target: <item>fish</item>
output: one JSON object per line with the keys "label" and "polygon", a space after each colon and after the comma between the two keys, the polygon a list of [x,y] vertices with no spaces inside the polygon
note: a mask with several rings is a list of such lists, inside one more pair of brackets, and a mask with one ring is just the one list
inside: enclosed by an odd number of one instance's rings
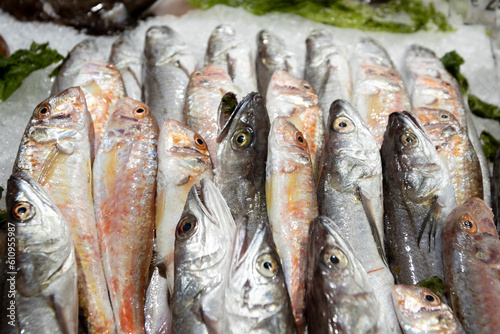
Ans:
{"label": "fish", "polygon": [[495,221],[498,231],[500,231],[500,149],[498,149],[495,155],[493,167],[492,180],[491,182],[492,186],[492,209],[494,216]]}
{"label": "fish", "polygon": [[[270,125],[266,107],[262,97],[259,93],[254,92],[249,94],[237,105],[227,121],[220,120],[219,126],[221,130],[217,139],[217,159],[219,163],[215,171],[214,182],[226,200],[236,224],[241,220],[249,216],[249,229],[254,232],[256,227],[252,222],[257,223],[261,220],[268,221],[267,213],[265,187],[266,177],[267,148]],[[249,239],[252,239],[253,232],[249,232]],[[230,102],[236,104],[236,99]],[[229,98],[227,93],[224,97]]]}
{"label": "fish", "polygon": [[500,321],[497,311],[500,307],[500,263],[499,259],[500,247],[499,237],[494,224],[492,211],[485,202],[478,198],[471,198],[461,205],[456,207],[449,215],[445,222],[442,237],[443,252],[444,278],[448,299],[455,314],[467,333],[496,333],[500,327]]}
{"label": "fish", "polygon": [[98,48],[96,40],[92,38],[88,38],[75,45],[64,60],[58,72],[51,90],[51,95],[59,93],[71,87],[75,86],[75,81],[80,71],[85,64],[93,61],[100,60]]}
{"label": "fish", "polygon": [[[78,311],[77,272],[75,254],[68,225],[60,211],[40,184],[26,172],[20,171],[11,175],[8,182],[7,197],[8,231],[15,235],[15,263],[7,263],[7,278],[9,282],[3,296],[5,304],[9,300],[9,308],[3,308],[1,313],[5,313],[3,317],[9,319],[2,329],[2,333],[78,333]],[[15,294],[12,288],[11,284],[15,284]]]}
{"label": "fish", "polygon": [[161,128],[158,141],[158,163],[156,209],[156,228],[157,248],[159,263],[166,272],[162,274],[167,277],[170,294],[173,294],[174,278],[174,267],[175,233],[177,225],[180,219],[189,193],[193,185],[199,185],[203,178],[213,179],[213,166],[207,146],[203,138],[197,133],[183,124],[173,119],[167,119]]}
{"label": "fish", "polygon": [[233,219],[224,199],[212,181],[203,178],[199,187],[194,185],[190,192],[181,218],[176,229],[175,254],[174,259],[175,267],[174,291],[171,302],[173,328],[173,333],[225,333],[224,321],[225,288],[228,282],[233,242],[236,228]]}
{"label": "fish", "polygon": [[298,66],[298,62],[294,53],[286,45],[282,38],[266,30],[262,30],[258,33],[257,40],[257,54],[256,61],[257,83],[258,91],[263,97],[267,97],[267,91],[268,85],[275,70],[282,70],[288,72],[297,78],[301,76]]}
{"label": "fish", "polygon": [[414,285],[427,278],[434,276],[443,277],[442,270],[440,235],[444,221],[456,204],[453,188],[446,168],[420,122],[414,115],[405,111],[392,113],[389,117],[389,121],[381,149],[383,177],[384,217],[386,252],[390,268],[398,284]]}
{"label": "fish", "polygon": [[306,81],[293,76],[289,72],[281,70],[276,70],[272,76],[267,91],[266,106],[271,124],[277,116],[286,116],[303,134],[309,148],[315,179],[316,181],[318,174],[318,164],[322,150],[324,139],[324,126],[322,110],[318,98],[311,85]]}
{"label": "fish", "polygon": [[454,188],[457,205],[461,205],[468,199],[472,197],[478,197],[483,198],[483,185],[482,176],[479,159],[464,127],[458,121],[453,114],[445,110],[426,108],[426,106],[412,109],[412,113],[418,117],[446,166]]}
{"label": "fish", "polygon": [[324,123],[326,128],[331,104],[338,99],[342,99],[350,102],[353,88],[349,60],[349,56],[345,47],[335,40],[329,32],[323,29],[314,29],[308,36],[306,40],[306,59],[304,75],[305,80],[309,82],[318,96],[321,107],[322,105]]}
{"label": "fish", "polygon": [[299,333],[303,333],[306,325],[305,312],[305,275],[307,260],[307,252],[308,234],[310,221],[318,215],[316,192],[313,176],[312,166],[308,146],[303,134],[290,122],[285,117],[278,117],[271,123],[268,145],[268,156],[266,168],[266,198],[269,221],[278,252],[281,257],[288,291],[291,299],[294,316],[297,327]]}
{"label": "fish", "polygon": [[460,87],[456,80],[445,68],[441,61],[432,50],[418,45],[411,45],[406,51],[404,58],[404,70],[407,81],[413,108],[425,107],[425,108],[445,110],[453,114],[456,119],[465,129],[479,161],[481,172],[483,185],[482,186],[483,192],[481,196],[487,203],[491,203],[491,188],[489,164],[483,151],[481,143],[470,112],[464,102]]}
{"label": "fish", "polygon": [[405,86],[390,57],[385,49],[375,40],[367,37],[360,40],[353,48],[350,59],[353,81],[353,92],[351,101],[353,105],[359,112],[370,129],[380,148],[382,143],[388,122],[389,115],[394,112],[398,112],[411,109],[410,99]]}
{"label": "fish", "polygon": [[130,98],[121,98],[118,103],[107,124],[101,145],[95,159],[93,170],[93,188],[95,208],[101,253],[107,283],[109,288],[111,303],[119,332],[144,333],[144,301],[148,278],[148,271],[151,260],[154,240],[158,126],[150,109],[143,103]]}
{"label": "fish", "polygon": [[255,67],[255,63],[250,46],[242,39],[238,37],[235,30],[229,24],[220,24],[212,32],[209,38],[205,58],[205,65],[216,64],[224,67],[236,86],[240,88],[241,98],[246,96],[252,92],[257,92],[257,81]]}
{"label": "fish", "polygon": [[355,108],[348,102],[344,100],[336,100],[331,104],[328,131],[326,135],[324,151],[322,155],[321,174],[318,184],[317,196],[319,215],[329,217],[342,232],[345,239],[355,252],[357,257],[368,274],[368,279],[373,287],[374,293],[379,302],[390,332],[399,333],[399,326],[392,303],[391,294],[394,278],[388,266],[384,250],[384,218],[382,188],[382,164],[378,146],[369,129]]}
{"label": "fish", "polygon": [[192,50],[189,48],[184,39],[178,32],[167,26],[152,26],[147,30],[144,51],[143,74],[143,93],[144,101],[152,110],[156,118],[158,124],[162,124],[168,118],[174,119],[181,122],[185,122],[183,113],[186,91],[191,73],[195,70],[197,62]]}
{"label": "fish", "polygon": [[92,118],[91,149],[92,162],[98,150],[104,133],[106,124],[119,99],[125,96],[125,87],[120,73],[114,65],[101,62],[91,62],[84,65],[75,79],[74,86],[79,86],[84,92],[88,110]]}
{"label": "fish", "polygon": [[146,334],[166,334],[171,333],[172,319],[171,309],[169,305],[168,290],[168,284],[165,277],[161,276],[159,267],[155,265],[152,276],[147,288],[144,313],[145,315],[145,323],[144,328]]}
{"label": "fish", "polygon": [[218,133],[218,107],[224,94],[231,92],[239,95],[239,88],[234,84],[226,70],[222,66],[214,64],[210,64],[193,72],[190,77],[186,95],[186,100],[184,108],[184,123],[202,136],[206,143],[215,169],[217,166],[217,154],[216,141]]}
{"label": "fish", "polygon": [[111,47],[111,52],[109,58],[109,63],[114,65],[119,70],[125,87],[125,96],[130,97],[136,100],[141,100],[142,94],[141,51],[133,40],[131,35],[127,33],[124,33],[114,41]]}
{"label": "fish", "polygon": [[25,171],[42,185],[59,209],[69,227],[72,241],[75,249],[78,277],[78,292],[79,304],[82,311],[80,323],[87,333],[115,333],[115,322],[110,301],[101,257],[92,192],[91,152],[89,136],[91,119],[86,105],[84,93],[79,87],[71,87],[42,101],[35,109],[22,138],[12,172]]}
{"label": "fish", "polygon": [[324,216],[320,216],[311,221],[309,232],[306,293],[307,309],[308,331],[312,333],[387,333],[388,329],[385,325],[385,316],[380,309],[379,304],[364,268],[340,230],[333,221]]}
{"label": "fish", "polygon": [[[269,225],[265,220],[255,221],[251,219],[242,220],[237,226],[228,283],[225,294],[225,307],[227,326],[227,333],[297,333],[289,295],[286,286],[282,265],[272,237],[272,233]],[[249,236],[248,224],[257,225],[252,237]]]}
{"label": "fish", "polygon": [[426,288],[410,285],[394,285],[392,295],[395,309],[402,329],[404,333],[413,334],[421,333],[438,334],[465,334],[465,332],[449,306],[438,296],[431,290]]}

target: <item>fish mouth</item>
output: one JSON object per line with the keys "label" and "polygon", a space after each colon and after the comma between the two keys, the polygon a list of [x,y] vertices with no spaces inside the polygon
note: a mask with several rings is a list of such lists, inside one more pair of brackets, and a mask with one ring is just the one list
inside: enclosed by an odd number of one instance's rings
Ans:
{"label": "fish mouth", "polygon": [[235,225],[234,221],[225,200],[216,186],[210,179],[205,178],[201,180],[200,187],[195,187],[197,200],[204,213],[214,225],[218,226],[222,231],[224,233],[229,233],[229,235],[234,235]]}

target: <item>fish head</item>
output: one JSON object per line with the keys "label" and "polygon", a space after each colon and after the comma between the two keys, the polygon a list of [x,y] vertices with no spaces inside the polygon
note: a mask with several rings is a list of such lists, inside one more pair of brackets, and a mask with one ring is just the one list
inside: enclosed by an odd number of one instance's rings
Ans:
{"label": "fish head", "polygon": [[27,173],[20,171],[11,175],[8,181],[7,193],[8,231],[14,231],[16,238],[16,263],[18,270],[18,275],[16,279],[16,289],[20,291],[25,295],[32,295],[43,289],[43,285],[61,266],[73,247],[69,237],[69,229],[59,210],[49,197],[45,190]]}
{"label": "fish head", "polygon": [[448,305],[441,300],[434,292],[429,289],[417,286],[405,285],[394,285],[392,291],[392,299],[397,316],[403,330],[408,333],[448,333],[460,326],[454,317],[453,312]]}
{"label": "fish head", "polygon": [[140,62],[140,50],[137,50],[134,43],[131,38],[129,34],[123,34],[113,42],[111,50],[110,58],[110,62],[115,64],[117,68],[121,69],[134,64]]}
{"label": "fish head", "polygon": [[[146,33],[144,52],[146,60],[149,63],[153,66],[159,66],[167,64],[174,64],[181,67],[184,65],[191,69],[195,67],[195,62],[193,57],[185,57],[189,52],[187,46],[181,36],[174,30],[167,26],[151,26]],[[180,64],[189,59],[190,60],[189,64]],[[185,71],[188,75],[191,73]]]}
{"label": "fish head", "polygon": [[437,190],[441,188],[448,178],[445,168],[433,144],[430,140],[419,120],[413,115],[405,111],[401,112],[395,112],[390,115],[388,125],[385,133],[381,151],[382,155],[387,157],[394,156],[397,170],[402,184],[402,190],[412,201],[419,202],[425,201],[434,197]]}
{"label": "fish head", "polygon": [[226,24],[221,24],[216,27],[212,32],[209,38],[208,43],[206,54],[206,63],[217,63],[222,64],[225,62],[225,58],[228,51],[238,45],[239,43],[236,38],[236,34],[234,30],[230,25]]}
{"label": "fish head", "polygon": [[[266,159],[261,159],[257,157],[267,156],[267,143],[270,127],[268,114],[262,96],[258,93],[253,92],[247,95],[234,109],[223,125],[217,139],[218,147],[217,146],[218,161],[224,162],[217,167],[220,168],[225,168],[222,175],[238,173],[240,175],[247,175],[253,171],[258,172],[258,169],[263,170],[264,166],[254,166],[260,161],[265,162]],[[223,121],[220,115],[221,126]]]}
{"label": "fish head", "polygon": [[272,76],[268,86],[266,100],[269,101],[280,101],[275,103],[286,104],[304,106],[308,107],[318,105],[318,98],[311,84],[308,82],[294,76],[285,70],[275,70]]}
{"label": "fish head", "polygon": [[82,67],[78,76],[75,80],[75,85],[80,85],[86,94],[88,89],[88,92],[97,93],[94,88],[94,83],[98,85],[99,87],[105,94],[118,93],[119,97],[124,96],[124,86],[121,74],[114,64],[99,62],[88,62]]}
{"label": "fish head", "polygon": [[215,64],[210,64],[206,66],[198,69],[196,69],[190,76],[189,85],[190,87],[207,86],[209,87],[218,86],[226,87],[228,82],[233,82],[226,70],[222,66]]}
{"label": "fish head", "polygon": [[44,143],[59,142],[66,139],[73,140],[82,139],[84,135],[88,135],[88,131],[90,124],[90,115],[88,111],[84,94],[80,87],[71,87],[61,92],[51,96],[43,101],[35,108],[26,130],[28,137],[39,143]]}
{"label": "fish head", "polygon": [[[156,120],[150,109],[146,104],[128,97],[126,97],[119,100],[116,104],[116,106],[108,121],[107,128],[107,136],[126,137],[150,136],[152,131],[145,131],[148,129],[157,129],[157,125]],[[155,131],[155,137],[158,131]]]}
{"label": "fish head", "polygon": [[268,158],[267,169],[271,168],[283,172],[291,172],[303,165],[311,164],[311,160],[307,142],[301,131],[296,128],[294,124],[288,121],[286,117],[276,117],[272,123],[269,136],[268,151]]}

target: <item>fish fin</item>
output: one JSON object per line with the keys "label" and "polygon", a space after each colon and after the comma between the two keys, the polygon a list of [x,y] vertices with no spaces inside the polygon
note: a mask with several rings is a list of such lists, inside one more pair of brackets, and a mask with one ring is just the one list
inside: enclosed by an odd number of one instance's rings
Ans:
{"label": "fish fin", "polygon": [[62,159],[68,156],[65,152],[59,148],[58,144],[56,144],[49,153],[44,161],[42,168],[37,180],[40,185],[45,186],[46,182],[50,177],[59,164],[62,163]]}
{"label": "fish fin", "polygon": [[438,228],[439,218],[442,214],[443,206],[440,204],[437,196],[434,196],[433,202],[427,215],[422,224],[422,228],[419,232],[418,238],[417,240],[419,248],[424,250],[430,253],[436,251],[436,246],[438,235]]}
{"label": "fish fin", "polygon": [[373,202],[364,192],[361,186],[357,187],[357,192],[368,220],[369,222],[372,234],[377,247],[378,252],[384,264],[388,267],[388,262],[386,258],[382,237],[379,233],[376,222],[376,220],[373,214],[374,211],[373,206]]}
{"label": "fish fin", "polygon": [[70,324],[68,324],[67,314],[68,310],[65,309],[64,306],[59,303],[56,299],[54,295],[51,295],[50,298],[53,308],[55,311],[57,322],[58,322],[63,333],[69,334],[74,333],[74,330],[72,330]]}

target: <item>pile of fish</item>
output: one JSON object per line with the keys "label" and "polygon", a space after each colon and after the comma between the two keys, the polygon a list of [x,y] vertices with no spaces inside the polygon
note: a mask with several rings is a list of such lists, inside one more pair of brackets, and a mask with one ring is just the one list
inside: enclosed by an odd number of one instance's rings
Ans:
{"label": "pile of fish", "polygon": [[[143,53],[134,48],[126,33],[114,42],[108,64],[94,60],[98,48],[92,39],[76,45],[60,70],[51,95],[36,107],[22,139],[7,190],[8,223],[3,228],[8,251],[0,266],[4,294],[0,322],[3,333],[403,333],[495,333],[500,327],[496,309],[500,308],[500,242],[491,209],[499,210],[500,150],[497,154],[493,178],[457,83],[432,51],[416,44],[406,50],[403,80],[382,45],[367,37],[353,45],[350,52],[324,30],[314,30],[307,39],[305,74],[299,73],[295,55],[280,38],[267,30],[257,35],[258,51],[255,59],[247,42],[228,25],[219,25],[211,34],[202,68],[179,34],[167,26],[153,26],[147,31]],[[416,284],[434,277],[445,279],[444,296]],[[15,294],[9,282],[15,277]]]}

